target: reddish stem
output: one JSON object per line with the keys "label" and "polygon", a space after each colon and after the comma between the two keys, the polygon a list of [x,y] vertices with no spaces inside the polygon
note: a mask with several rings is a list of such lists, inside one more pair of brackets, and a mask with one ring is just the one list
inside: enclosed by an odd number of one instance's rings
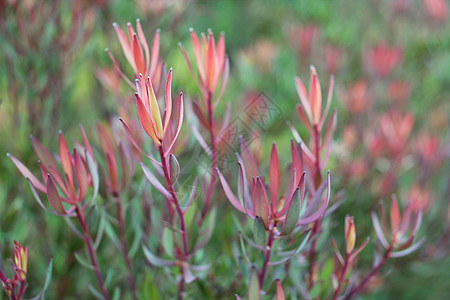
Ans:
{"label": "reddish stem", "polygon": [[121,244],[121,249],[124,259],[128,274],[127,277],[133,299],[138,300],[137,296],[136,285],[134,280],[132,271],[132,267],[128,251],[128,247],[125,235],[125,228],[123,210],[120,196],[118,193],[115,197],[117,212],[117,217],[118,221],[119,237]]}
{"label": "reddish stem", "polygon": [[169,167],[166,158],[164,154],[164,150],[162,146],[157,147],[159,150],[161,161],[165,179],[166,185],[172,197],[172,202],[174,203],[178,217],[179,217],[181,234],[183,247],[183,255],[186,256],[188,255],[188,245],[185,225],[183,212],[182,211],[177,197],[175,192],[171,181],[169,171]]}
{"label": "reddish stem", "polygon": [[263,264],[259,278],[260,286],[262,287],[264,282],[265,276],[267,272],[268,265],[270,258],[272,248],[274,239],[274,235],[273,230],[270,230],[269,232],[269,236],[267,244],[264,251],[264,260]]}
{"label": "reddish stem", "polygon": [[350,255],[347,254],[345,260],[344,264],[341,270],[340,275],[338,279],[338,285],[335,291],[334,290],[333,300],[336,300],[342,287],[342,283],[345,276],[347,272],[347,270],[350,264]]}
{"label": "reddish stem", "polygon": [[178,300],[182,300],[183,299],[184,283],[185,285],[184,276],[184,271],[182,267],[180,265],[180,270],[181,278],[178,285],[178,293],[177,298]]}
{"label": "reddish stem", "polygon": [[370,279],[386,262],[390,256],[390,255],[392,251],[392,246],[390,246],[390,247],[386,249],[384,254],[382,258],[379,263],[375,266],[373,268],[369,274],[360,282],[360,284],[353,288],[351,290],[344,299],[347,300],[347,299],[351,299],[351,297],[360,292]]}
{"label": "reddish stem", "polygon": [[178,287],[178,299],[183,299],[184,283],[185,279],[184,277],[183,264],[187,259],[188,254],[189,254],[185,223],[184,220],[184,216],[172,184],[169,171],[169,167],[164,152],[163,146],[161,144],[158,148],[165,179],[166,187],[168,188],[172,198],[171,200],[174,204],[176,209],[177,214],[179,218],[182,243],[183,247],[183,251],[180,258],[181,259],[180,272],[180,281]]}
{"label": "reddish stem", "polygon": [[[314,136],[313,138],[314,142],[314,146],[316,165],[316,171],[314,181],[315,186],[316,190],[320,185],[322,180],[320,162],[320,134],[319,129],[317,123],[314,127]],[[308,291],[310,291],[314,285],[314,277],[315,261],[317,242],[317,238],[312,241],[309,254],[309,270],[308,287]],[[310,239],[314,238],[319,231],[320,227],[320,223],[321,219],[320,218],[314,222],[312,233]]]}
{"label": "reddish stem", "polygon": [[205,218],[209,208],[210,202],[214,188],[216,170],[217,162],[217,150],[215,137],[214,126],[214,121],[212,107],[212,96],[211,92],[208,92],[208,96],[206,103],[207,103],[208,125],[208,130],[210,134],[211,143],[212,159],[210,175],[211,176],[206,195],[204,207],[201,214],[199,221],[199,226],[201,226]]}
{"label": "reddish stem", "polygon": [[105,300],[109,300],[110,298],[108,293],[104,285],[98,265],[97,258],[96,260],[95,252],[92,245],[91,240],[89,236],[87,227],[83,213],[80,210],[78,206],[75,209],[76,215],[78,219],[83,232],[83,240],[88,249],[88,251],[92,267],[94,272],[100,289],[102,294],[103,294]]}
{"label": "reddish stem", "polygon": [[20,286],[17,296],[14,296],[14,299],[22,299],[23,295],[25,292],[27,288],[27,283],[26,285],[25,281],[20,281]]}

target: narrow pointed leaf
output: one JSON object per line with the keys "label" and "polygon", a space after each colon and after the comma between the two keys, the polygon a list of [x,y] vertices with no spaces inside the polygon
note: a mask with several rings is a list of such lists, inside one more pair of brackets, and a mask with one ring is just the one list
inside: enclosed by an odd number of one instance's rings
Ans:
{"label": "narrow pointed leaf", "polygon": [[45,187],[31,172],[31,171],[16,158],[12,155],[8,153],[7,156],[11,159],[18,169],[23,176],[28,179],[33,186],[37,189],[42,192],[46,192],[46,188]]}
{"label": "narrow pointed leaf", "polygon": [[253,232],[254,238],[256,243],[264,247],[265,246],[265,242],[266,236],[264,223],[262,221],[258,216],[256,216],[254,222],[253,228]]}
{"label": "narrow pointed leaf", "polygon": [[290,203],[287,213],[285,221],[281,234],[283,235],[287,235],[291,233],[295,228],[299,219],[300,215],[300,192],[298,188],[297,189]]}
{"label": "narrow pointed leaf", "polygon": [[59,214],[66,214],[66,212],[62,204],[62,202],[56,187],[53,182],[49,174],[47,177],[47,195],[50,205],[55,212]]}
{"label": "narrow pointed leaf", "polygon": [[140,163],[141,167],[144,172],[144,174],[149,182],[150,182],[155,189],[159,192],[167,199],[173,201],[172,197],[165,187],[161,184],[148,168],[142,163]]}
{"label": "narrow pointed leaf", "polygon": [[254,210],[255,216],[259,216],[264,224],[265,227],[268,231],[269,227],[269,221],[268,223],[269,215],[269,205],[264,185],[260,177],[256,177],[256,181],[254,184],[254,189],[252,197],[254,205]]}
{"label": "narrow pointed leaf", "polygon": [[276,282],[276,300],[285,300],[285,298],[284,291],[283,291],[281,283],[279,279],[277,279]]}
{"label": "narrow pointed leaf", "polygon": [[179,177],[180,173],[180,166],[177,159],[176,159],[175,155],[171,154],[170,154],[169,158],[170,176],[171,182],[173,186],[177,181]]}
{"label": "narrow pointed leaf", "polygon": [[172,113],[172,97],[171,92],[172,72],[172,67],[169,71],[168,78],[166,84],[165,96],[166,100],[166,110],[164,123],[163,130],[163,135],[164,137],[168,128]]}
{"label": "narrow pointed leaf", "polygon": [[260,300],[261,298],[260,291],[260,287],[258,275],[257,271],[255,267],[252,267],[248,289],[248,296],[247,294],[248,300]]}
{"label": "narrow pointed leaf", "polygon": [[277,150],[275,143],[274,143],[272,147],[270,159],[269,171],[270,183],[269,181],[270,193],[270,198],[272,206],[272,210],[275,211],[277,210],[278,191],[279,189],[279,162]]}
{"label": "narrow pointed leaf", "polygon": [[168,267],[175,266],[176,262],[160,258],[153,254],[147,247],[143,245],[142,248],[144,252],[144,254],[147,259],[152,265],[160,267]]}
{"label": "narrow pointed leaf", "polygon": [[232,191],[228,184],[228,183],[217,167],[216,169],[219,179],[224,191],[227,198],[232,205],[240,212],[245,214],[245,211],[240,202],[235,196]]}

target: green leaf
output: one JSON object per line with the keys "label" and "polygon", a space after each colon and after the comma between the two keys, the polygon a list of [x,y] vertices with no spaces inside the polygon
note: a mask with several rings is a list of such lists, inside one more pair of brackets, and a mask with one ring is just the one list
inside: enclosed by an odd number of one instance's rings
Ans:
{"label": "green leaf", "polygon": [[98,291],[97,290],[97,289],[93,287],[91,283],[88,283],[88,287],[92,294],[98,299],[104,299],[104,296]]}
{"label": "green leaf", "polygon": [[162,244],[166,254],[172,257],[173,255],[173,245],[174,247],[173,240],[173,232],[167,228],[165,228],[163,229],[162,240]]}
{"label": "green leaf", "polygon": [[163,267],[168,267],[173,266],[175,265],[175,261],[172,261],[160,258],[156,256],[152,253],[150,251],[144,244],[142,247],[142,248],[146,257],[151,264],[156,266]]}
{"label": "green leaf", "polygon": [[104,225],[104,227],[106,234],[108,237],[113,243],[117,248],[117,249],[121,249],[121,247],[122,247],[118,237],[117,237],[116,233],[114,229],[109,222],[105,220]]}
{"label": "green leaf", "polygon": [[170,175],[170,179],[173,186],[177,181],[179,177],[180,173],[180,166],[176,157],[172,154],[170,154],[169,159]]}
{"label": "green leaf", "polygon": [[54,259],[50,258],[47,268],[46,273],[44,284],[42,289],[40,293],[34,297],[28,300],[44,300],[45,298],[45,293],[47,290],[52,276],[53,260]]}
{"label": "green leaf", "polygon": [[283,235],[287,235],[289,234],[296,228],[298,220],[300,216],[300,193],[298,188],[297,188],[290,203],[287,213],[285,221],[281,234]]}
{"label": "green leaf", "polygon": [[139,293],[139,299],[145,299],[160,300],[161,298],[160,296],[157,288],[150,276],[147,273],[142,283],[140,284]]}
{"label": "green leaf", "polygon": [[91,175],[93,187],[93,194],[91,200],[88,202],[92,202],[96,199],[98,192],[100,183],[99,178],[98,167],[94,160],[93,159],[85,149],[85,155],[87,162],[88,168]]}
{"label": "green leaf", "polygon": [[77,261],[84,267],[91,270],[94,270],[94,267],[88,262],[77,252],[74,253],[74,254]]}
{"label": "green leaf", "polygon": [[256,216],[254,221],[253,232],[254,238],[256,243],[264,247],[265,245],[266,234],[265,229],[264,223],[262,221],[258,216]]}
{"label": "green leaf", "polygon": [[258,275],[255,267],[252,267],[248,289],[248,300],[259,300],[261,299],[260,292],[260,287]]}
{"label": "green leaf", "polygon": [[240,246],[243,258],[245,259],[247,263],[251,263],[251,262],[248,256],[246,251],[244,242],[242,233],[240,232],[239,231],[240,242]]}

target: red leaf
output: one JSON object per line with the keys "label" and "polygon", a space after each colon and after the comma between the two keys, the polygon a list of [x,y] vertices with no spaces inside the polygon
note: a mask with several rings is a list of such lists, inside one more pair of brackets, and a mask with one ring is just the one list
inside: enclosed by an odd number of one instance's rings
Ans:
{"label": "red leaf", "polygon": [[155,77],[158,73],[158,68],[160,41],[160,29],[156,29],[154,37],[152,44],[151,56],[150,65],[150,70],[148,75],[150,76],[154,76]]}
{"label": "red leaf", "polygon": [[270,198],[272,206],[272,211],[275,212],[277,211],[278,192],[279,188],[279,162],[277,150],[275,143],[273,143],[270,160],[269,171],[269,176],[270,180],[269,184],[270,190]]}
{"label": "red leaf", "polygon": [[23,176],[29,180],[35,188],[41,191],[42,192],[46,192],[46,188],[45,187],[31,172],[31,171],[16,158],[10,154],[8,152],[7,156],[11,159]]}
{"label": "red leaf", "polygon": [[269,230],[269,204],[264,184],[259,176],[255,178],[257,180],[253,179],[252,198],[254,208],[255,218],[256,216],[260,217],[264,224],[266,230]]}
{"label": "red leaf", "polygon": [[240,202],[235,196],[230,188],[228,183],[217,167],[216,169],[217,173],[222,186],[226,196],[229,201],[236,209],[245,214],[245,211]]}
{"label": "red leaf", "polygon": [[73,187],[73,177],[72,160],[65,140],[61,132],[59,134],[59,152],[63,171],[68,180],[67,185],[69,188]]}
{"label": "red leaf", "polygon": [[240,150],[241,156],[245,162],[246,170],[246,174],[249,181],[254,177],[258,176],[258,168],[256,160],[249,148],[243,137],[240,137]]}
{"label": "red leaf", "polygon": [[30,139],[34,150],[38,158],[44,165],[47,169],[51,165],[54,169],[56,166],[56,164],[52,157],[52,156],[48,151],[37,139],[30,135]]}
{"label": "red leaf", "polygon": [[66,212],[62,204],[62,202],[56,187],[53,182],[49,173],[47,176],[47,181],[46,185],[47,189],[47,195],[50,205],[55,212],[59,214],[66,214]]}
{"label": "red leaf", "polygon": [[180,93],[179,102],[179,112],[177,122],[177,127],[175,135],[172,142],[169,146],[165,151],[165,152],[166,157],[169,153],[171,153],[172,148],[174,145],[181,130],[183,122],[184,114],[184,108],[183,97],[183,93]]}
{"label": "red leaf", "polygon": [[285,296],[283,291],[281,283],[279,279],[276,279],[276,300],[285,300]]}
{"label": "red leaf", "polygon": [[391,230],[393,238],[396,234],[397,234],[399,226],[400,220],[400,216],[397,200],[394,195],[393,197],[392,195],[391,207],[390,212]]}
{"label": "red leaf", "polygon": [[145,54],[145,74],[143,73],[145,75],[151,75],[146,73],[147,72],[149,71],[149,66],[150,58],[149,47],[143,31],[142,28],[140,21],[140,19],[138,19],[136,20],[137,32],[138,36],[141,43],[144,49]]}
{"label": "red leaf", "polygon": [[154,142],[158,147],[160,144],[160,142],[156,135],[156,134],[152,118],[151,119],[150,113],[145,106],[142,100],[136,92],[135,95],[137,110],[138,115],[141,125],[150,138],[154,141]]}
{"label": "red leaf", "polygon": [[134,33],[132,39],[132,51],[135,63],[138,73],[145,75],[146,68],[144,56],[141,45],[140,44],[136,33]]}
{"label": "red leaf", "polygon": [[163,131],[163,136],[165,136],[168,126],[169,128],[169,123],[171,118],[172,110],[172,100],[171,91],[172,71],[172,67],[169,71],[168,78],[166,84],[165,96],[166,98],[166,108],[164,124]]}
{"label": "red leaf", "polygon": [[84,199],[85,195],[86,196],[89,184],[89,175],[83,162],[81,158],[78,154],[76,150],[75,149],[73,153],[74,159],[74,165],[75,173],[77,177],[77,181],[79,186],[79,200]]}

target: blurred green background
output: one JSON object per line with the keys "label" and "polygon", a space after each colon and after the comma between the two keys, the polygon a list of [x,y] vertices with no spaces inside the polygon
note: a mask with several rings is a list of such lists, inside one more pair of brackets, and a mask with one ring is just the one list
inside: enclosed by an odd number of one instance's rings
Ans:
{"label": "blurred green background", "polygon": [[[86,0],[79,3],[31,0],[27,2],[36,4],[35,20],[23,18],[24,23],[37,24],[27,39],[23,38],[19,18],[9,2],[0,1],[0,99],[0,206],[0,251],[4,259],[11,254],[13,239],[29,246],[29,295],[39,292],[48,259],[54,256],[54,269],[48,299],[88,299],[92,297],[85,287],[85,283],[93,280],[92,274],[78,265],[71,252],[82,251],[82,244],[70,231],[62,219],[45,213],[36,205],[28,186],[5,154],[9,151],[37,172],[37,163],[27,136],[36,134],[49,149],[56,150],[56,131],[62,129],[67,139],[79,139],[78,124],[93,130],[95,123],[117,116],[117,98],[97,80],[96,69],[111,68],[112,64],[104,49],[109,48],[126,72],[130,74],[111,23],[116,22],[122,27],[140,18],[149,41],[157,27],[161,29],[161,56],[167,68],[174,67],[173,90],[183,91],[190,99],[199,94],[190,76],[178,47],[178,41],[190,52],[191,44],[188,28],[192,27],[199,33],[211,28],[216,35],[225,31],[227,53],[230,59],[230,81],[217,113],[223,112],[226,102],[231,103],[233,116],[239,116],[248,94],[264,92],[281,110],[282,116],[260,129],[261,137],[252,147],[267,159],[273,140],[283,150],[288,148],[292,135],[285,123],[289,120],[303,136],[306,132],[299,121],[294,108],[299,102],[294,83],[294,76],[300,76],[305,83],[309,81],[309,65],[317,67],[324,95],[327,88],[331,57],[327,58],[328,49],[336,50],[338,59],[333,69],[336,83],[332,107],[338,110],[338,124],[328,167],[333,175],[333,193],[342,192],[346,199],[327,224],[331,233],[342,241],[344,216],[348,213],[354,214],[359,242],[368,234],[374,239],[369,213],[381,197],[366,183],[380,174],[367,173],[365,178],[345,179],[339,169],[365,150],[357,150],[348,157],[342,154],[344,127],[354,121],[341,100],[347,88],[360,78],[368,80],[371,87],[369,93],[376,103],[374,111],[381,114],[393,107],[411,113],[415,119],[411,141],[422,131],[438,136],[442,161],[427,177],[426,187],[433,195],[433,203],[427,208],[421,234],[427,236],[427,244],[411,256],[389,261],[389,277],[372,295],[361,299],[446,299],[450,295],[449,220],[449,177],[450,53],[450,23],[447,16],[431,13],[425,1],[329,0],[303,1],[236,0],[230,1],[137,0],[131,1]],[[243,294],[244,286],[238,286],[236,291],[230,290],[230,270],[239,272],[231,248],[219,249],[209,246],[207,257],[216,261],[214,284],[201,282],[191,287],[193,295],[200,289],[213,289],[208,297],[232,298],[235,291]],[[364,63],[369,49],[382,42],[402,50],[402,59],[386,78],[376,79]],[[386,97],[388,83],[396,80],[406,81],[410,89],[407,99],[400,105],[391,103]],[[399,170],[396,191],[402,200],[417,177],[417,165]],[[237,242],[237,229],[228,214],[216,226],[216,234],[210,244],[214,245],[222,237]],[[303,52],[300,48],[301,31],[309,26],[316,28],[311,42]],[[73,6],[80,10],[82,17],[76,30],[71,32]],[[364,251],[360,264],[370,266],[373,246]],[[105,256],[99,259],[105,264],[109,257],[114,257],[114,251],[104,246]],[[122,83],[121,88],[123,98],[131,94],[130,88]],[[164,272],[152,269],[150,278]],[[56,102],[60,103],[57,112],[52,109]],[[223,199],[222,191],[217,188],[218,198]],[[268,160],[262,159],[263,166],[267,166]],[[0,299],[6,298],[2,291]]]}

